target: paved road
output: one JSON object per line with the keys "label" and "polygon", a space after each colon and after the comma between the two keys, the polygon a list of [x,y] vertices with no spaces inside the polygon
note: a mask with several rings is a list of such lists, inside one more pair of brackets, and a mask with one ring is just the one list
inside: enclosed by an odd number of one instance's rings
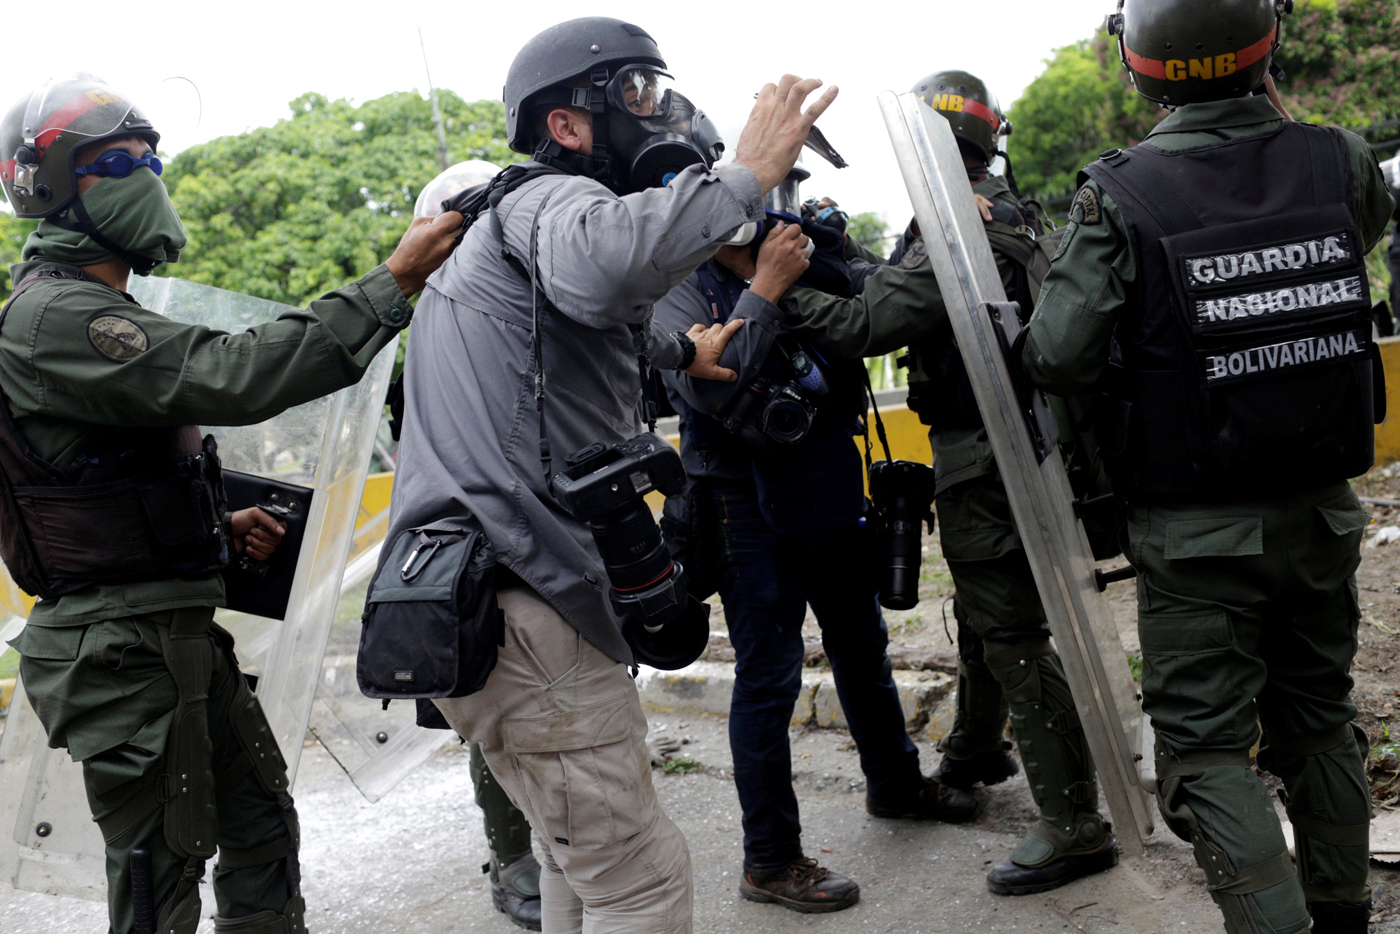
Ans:
{"label": "paved road", "polygon": [[[862,882],[863,901],[850,910],[827,916],[799,916],[775,907],[744,902],[736,893],[741,859],[739,815],[730,774],[725,721],[716,717],[669,718],[667,729],[693,739],[683,752],[703,767],[698,774],[655,775],[663,804],[686,832],[692,850],[696,891],[696,931],[702,934],[781,934],[809,930],[947,934],[967,932],[1073,932],[1150,934],[1219,932],[1222,928],[1186,846],[1169,836],[1156,842],[1145,859],[1126,860],[1112,872],[1046,895],[1012,899],[990,895],[982,882],[987,866],[1006,856],[1033,815],[1027,787],[1020,777],[991,791],[982,820],[966,827],[875,820],[863,812],[863,781],[847,735],[829,730],[794,734],[795,773],[803,810],[806,852]],[[380,934],[384,932],[508,934],[517,930],[491,908],[488,885],[479,868],[488,858],[463,750],[451,746],[377,804],[366,803],[320,746],[306,749],[296,791],[303,822],[303,856],[309,927],[316,934]],[[107,930],[103,905],[17,892],[0,885],[0,914],[6,934],[102,934]],[[936,753],[921,744],[926,771],[936,762]]]}

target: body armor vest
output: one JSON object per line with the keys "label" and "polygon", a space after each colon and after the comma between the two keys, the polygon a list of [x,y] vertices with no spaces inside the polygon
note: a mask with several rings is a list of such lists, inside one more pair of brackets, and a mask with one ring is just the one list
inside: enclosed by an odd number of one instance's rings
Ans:
{"label": "body armor vest", "polygon": [[1383,417],[1384,385],[1371,336],[1369,284],[1362,240],[1354,218],[1354,183],[1345,144],[1337,131],[1286,122],[1274,133],[1171,153],[1144,144],[1128,152],[1111,152],[1085,170],[1118,204],[1136,245],[1141,270],[1126,313],[1115,329],[1111,364],[1104,379],[1096,423],[1116,489],[1120,493],[1210,500],[1269,495],[1357,476],[1373,464],[1373,423]]}
{"label": "body armor vest", "polygon": [[[93,583],[121,583],[195,576],[219,571],[229,560],[223,522],[225,495],[214,436],[201,438],[194,426],[148,429],[115,428],[101,432],[92,448],[64,468],[46,461],[33,451],[15,423],[7,398],[0,391],[0,556],[15,582],[28,593],[50,600]],[[45,266],[21,281],[0,313],[0,327],[11,304],[28,288],[45,279],[81,279],[63,269]]]}
{"label": "body armor vest", "polygon": [[[949,335],[941,335],[936,339],[910,348],[897,364],[909,367],[907,404],[919,417],[921,422],[936,431],[979,428],[984,424],[959,350]],[[1015,267],[1016,289],[1007,299],[1019,303],[1022,325],[1029,320],[1040,285],[1049,268],[1048,257],[1026,233],[1042,237],[1044,230],[1034,206],[999,196],[993,202],[993,221],[985,228],[994,253],[1010,259]]]}

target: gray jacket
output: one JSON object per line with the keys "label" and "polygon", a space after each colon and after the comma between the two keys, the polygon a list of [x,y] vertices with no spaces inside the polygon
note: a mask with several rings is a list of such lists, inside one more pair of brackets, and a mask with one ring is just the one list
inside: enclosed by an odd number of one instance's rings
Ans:
{"label": "gray jacket", "polygon": [[[504,258],[487,214],[482,215],[444,266],[432,276],[417,306],[405,367],[405,419],[392,500],[390,535],[471,514],[481,522],[502,563],[550,602],[584,637],[611,657],[630,664],[632,656],[608,601],[608,580],[590,530],[563,510],[547,489],[532,380],[531,287]],[[710,172],[697,165],[678,175],[668,187],[619,197],[595,181],[575,176],[548,176],[528,183],[502,200],[498,213],[507,248],[528,265],[532,222],[538,210],[537,281],[556,312],[540,308],[543,368],[546,378],[545,420],[555,473],[568,455],[594,442],[613,444],[640,432],[640,384],[630,325],[652,326],[653,305],[711,255],[744,222],[763,213],[758,180],[748,168],[730,165]],[[651,351],[658,366],[676,366],[681,352],[671,337],[654,334]]]}

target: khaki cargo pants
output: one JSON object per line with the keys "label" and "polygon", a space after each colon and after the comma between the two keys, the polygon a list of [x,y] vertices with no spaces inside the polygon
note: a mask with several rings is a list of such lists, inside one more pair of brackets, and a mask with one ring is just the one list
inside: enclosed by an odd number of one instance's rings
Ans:
{"label": "khaki cargo pants", "polygon": [[597,650],[533,590],[514,587],[498,593],[507,626],[498,661],[482,691],[469,696],[434,701],[454,729],[468,741],[478,743],[493,775],[530,822],[544,855],[541,885],[544,934],[687,934],[691,931],[692,889],[689,853],[683,835],[657,803],[645,741],[647,726],[635,685],[625,666]]}

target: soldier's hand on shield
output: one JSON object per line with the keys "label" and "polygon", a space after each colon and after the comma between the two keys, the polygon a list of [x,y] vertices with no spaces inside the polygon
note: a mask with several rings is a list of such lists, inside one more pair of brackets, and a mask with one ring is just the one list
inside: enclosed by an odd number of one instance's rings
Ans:
{"label": "soldier's hand on shield", "polygon": [[239,554],[245,554],[259,561],[264,561],[271,557],[286,531],[285,527],[265,511],[255,506],[232,513],[231,534],[236,550]]}
{"label": "soldier's hand on shield", "polygon": [[421,291],[428,277],[439,268],[452,253],[464,218],[459,212],[449,211],[430,218],[413,218],[407,231],[386,264],[406,297]]}
{"label": "soldier's hand on shield", "polygon": [[749,290],[776,305],[785,293],[810,265],[806,252],[808,239],[803,233],[800,225],[779,223],[765,239],[758,254],[755,274]]}
{"label": "soldier's hand on shield", "polygon": [[733,318],[723,325],[716,324],[708,327],[701,324],[693,324],[686,335],[696,346],[696,357],[685,371],[691,377],[718,381],[735,382],[739,376],[734,370],[719,366],[718,362],[730,338],[745,322],[745,318]]}
{"label": "soldier's hand on shield", "polygon": [[777,84],[766,84],[759,94],[735,149],[735,162],[751,169],[757,177],[764,195],[780,184],[794,165],[811,128],[836,97],[839,90],[835,85],[827,91],[804,112],[801,107],[810,94],[823,84],[819,79],[800,79],[792,75],[784,75]]}

